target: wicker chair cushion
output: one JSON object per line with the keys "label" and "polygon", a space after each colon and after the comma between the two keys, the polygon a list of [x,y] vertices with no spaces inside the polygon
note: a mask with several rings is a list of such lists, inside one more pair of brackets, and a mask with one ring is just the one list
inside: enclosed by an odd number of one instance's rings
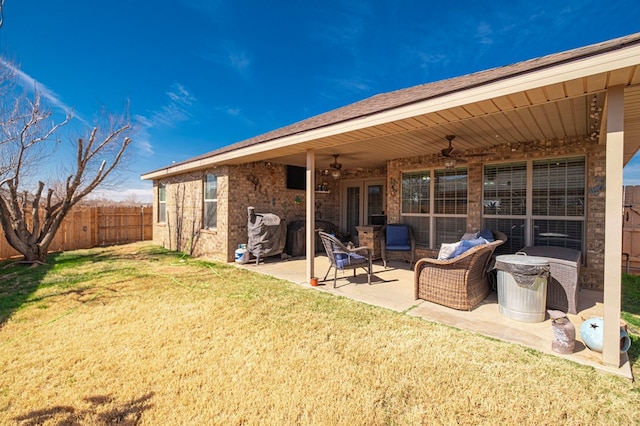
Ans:
{"label": "wicker chair cushion", "polygon": [[336,265],[339,269],[343,269],[348,266],[352,266],[358,264],[364,264],[368,262],[368,259],[364,256],[354,253],[336,253]]}
{"label": "wicker chair cushion", "polygon": [[406,226],[388,225],[386,229],[386,235],[385,239],[386,243],[386,249],[392,251],[407,251],[411,250],[409,231],[408,227]]}
{"label": "wicker chair cushion", "polygon": [[387,250],[392,251],[410,251],[411,249],[411,245],[408,244],[404,245],[391,245],[387,244],[386,247]]}
{"label": "wicker chair cushion", "polygon": [[454,258],[462,254],[471,248],[488,243],[486,239],[480,237],[476,239],[470,240],[462,240],[454,252],[453,255]]}

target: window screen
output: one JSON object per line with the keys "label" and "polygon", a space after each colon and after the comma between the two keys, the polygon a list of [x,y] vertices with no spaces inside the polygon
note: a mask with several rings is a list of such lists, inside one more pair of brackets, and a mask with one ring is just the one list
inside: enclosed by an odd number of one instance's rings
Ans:
{"label": "window screen", "polygon": [[483,226],[506,233],[508,242],[497,248],[496,253],[513,253],[528,245],[543,245],[567,247],[584,251],[584,226],[586,190],[586,166],[584,157],[539,160],[524,162],[484,166],[483,176]]}
{"label": "window screen", "polygon": [[585,163],[584,158],[576,158],[572,159],[561,159],[538,161],[533,161],[533,215],[546,216],[584,216],[585,184]]}
{"label": "window screen", "polygon": [[417,172],[403,173],[402,178],[402,213],[417,213],[428,214],[430,211],[430,183],[431,179],[430,175],[430,171]]}
{"label": "window screen", "polygon": [[204,225],[205,229],[216,228],[217,224],[217,177],[212,174],[206,174],[204,186]]}
{"label": "window screen", "polygon": [[434,209],[436,214],[467,214],[467,169],[445,169],[435,171],[434,202]]}
{"label": "window screen", "polygon": [[492,215],[526,215],[526,189],[527,183],[526,162],[502,165],[493,165],[485,166],[484,170],[483,189],[483,213],[485,216]]}
{"label": "window screen", "polygon": [[158,189],[158,223],[162,223],[166,222],[166,188],[165,184],[160,183]]}

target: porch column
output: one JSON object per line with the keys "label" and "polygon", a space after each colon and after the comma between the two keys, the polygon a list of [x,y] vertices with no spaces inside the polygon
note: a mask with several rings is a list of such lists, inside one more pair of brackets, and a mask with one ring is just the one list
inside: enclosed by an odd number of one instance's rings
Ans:
{"label": "porch column", "polygon": [[315,246],[315,159],[315,152],[308,149],[306,157],[306,242],[306,279],[309,284],[311,282],[311,278],[315,276],[314,270]]}
{"label": "porch column", "polygon": [[604,330],[603,363],[619,367],[621,363],[620,344],[621,286],[621,269],[623,198],[624,104],[624,86],[608,87],[607,94],[606,166],[605,221],[604,262]]}

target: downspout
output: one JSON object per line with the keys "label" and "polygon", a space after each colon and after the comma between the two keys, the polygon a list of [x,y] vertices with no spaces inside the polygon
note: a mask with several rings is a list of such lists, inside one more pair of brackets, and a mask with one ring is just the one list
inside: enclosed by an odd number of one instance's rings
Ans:
{"label": "downspout", "polygon": [[607,94],[606,176],[605,211],[604,271],[604,326],[603,363],[620,368],[621,364],[620,338],[621,286],[622,275],[620,265],[620,254],[622,250],[623,204],[624,129],[624,86],[608,87]]}

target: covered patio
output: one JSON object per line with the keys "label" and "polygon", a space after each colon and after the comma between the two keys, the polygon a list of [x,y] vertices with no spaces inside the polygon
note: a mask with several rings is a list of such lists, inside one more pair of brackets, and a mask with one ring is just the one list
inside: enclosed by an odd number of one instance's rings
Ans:
{"label": "covered patio", "polygon": [[[628,360],[620,351],[621,273],[623,168],[640,149],[640,33],[601,43],[472,74],[380,94],[144,175],[144,179],[154,179],[154,215],[163,226],[154,227],[154,242],[170,241],[171,224],[162,213],[172,207],[164,190],[188,186],[193,192],[193,229],[202,229],[199,218],[209,219],[207,212],[215,212],[212,223],[194,235],[195,253],[233,261],[233,250],[246,241],[246,211],[248,204],[265,213],[281,210],[284,219],[305,222],[304,253],[316,253],[316,220],[332,220],[342,233],[353,235],[358,225],[371,225],[373,216],[384,214],[387,223],[410,224],[417,236],[417,257],[433,257],[442,244],[457,241],[464,234],[488,229],[506,234],[508,239],[495,254],[514,253],[529,246],[558,246],[581,251],[579,316],[604,316],[604,347],[602,355],[579,349],[572,356],[617,373],[628,368]],[[402,268],[387,271],[376,265],[374,286],[350,285],[325,291],[350,293],[350,297],[442,322],[550,352],[550,324],[525,325],[501,318],[491,297],[467,313],[413,299],[413,272]],[[312,256],[298,260],[253,266],[256,270],[303,284],[325,273],[324,257]],[[374,187],[378,192],[379,204],[368,211],[367,194]],[[175,202],[173,217],[189,218]],[[212,197],[202,193],[212,181]],[[577,317],[571,319],[577,327],[583,321]],[[455,149],[460,155],[449,155]]]}
{"label": "covered patio", "polygon": [[[372,284],[368,286],[366,274],[360,271],[354,279],[352,272],[339,273],[336,288],[333,288],[332,272],[326,281],[321,281],[317,287],[311,287],[306,276],[306,262],[304,258],[295,258],[284,261],[273,258],[257,265],[253,262],[236,266],[258,273],[286,280],[307,287],[420,318],[516,344],[595,368],[600,371],[617,375],[633,380],[630,362],[626,354],[622,355],[621,366],[617,367],[603,363],[601,354],[590,350],[579,339],[579,328],[584,320],[594,317],[602,317],[604,312],[602,291],[581,289],[577,315],[567,314],[570,320],[576,328],[576,346],[573,354],[563,355],[552,350],[553,332],[550,318],[542,322],[528,323],[514,320],[500,314],[497,294],[494,290],[483,302],[470,311],[460,311],[426,301],[414,299],[413,270],[404,262],[391,262],[388,268],[384,268],[381,261],[374,262]],[[329,264],[326,256],[317,255],[314,260],[321,280]]]}

